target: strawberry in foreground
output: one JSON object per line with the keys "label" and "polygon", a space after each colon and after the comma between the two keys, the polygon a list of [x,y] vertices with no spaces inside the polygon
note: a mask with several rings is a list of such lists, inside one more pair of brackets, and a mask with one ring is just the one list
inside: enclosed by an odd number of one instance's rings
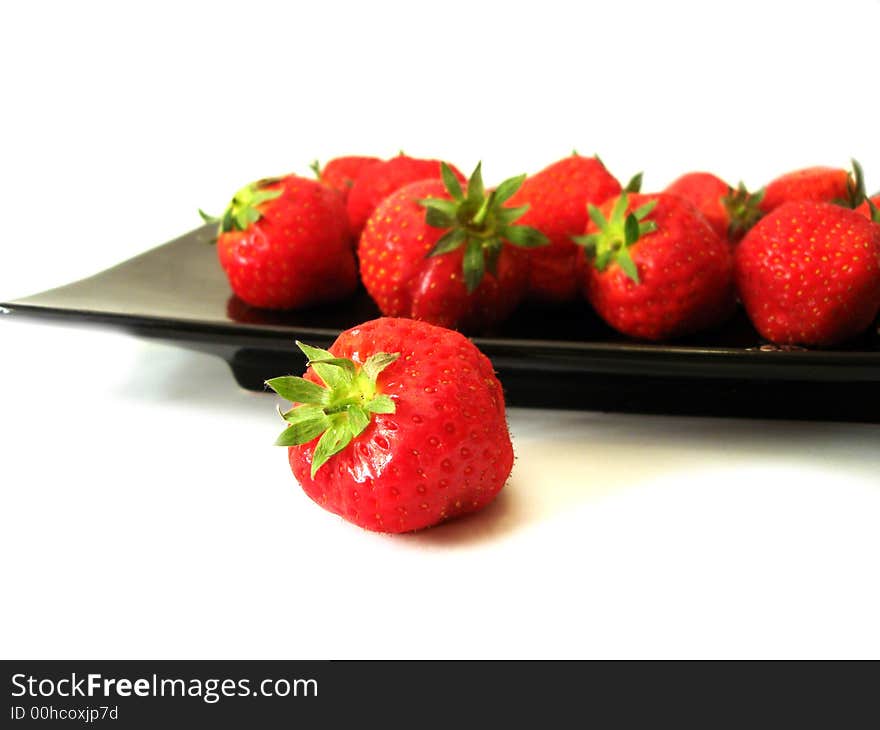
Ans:
{"label": "strawberry in foreground", "polygon": [[525,293],[528,280],[527,249],[546,244],[546,238],[534,228],[513,224],[525,210],[505,206],[525,177],[510,178],[492,191],[485,191],[479,164],[463,190],[453,170],[443,163],[441,180],[425,180],[405,186],[384,200],[369,219],[360,239],[358,251],[362,281],[383,314],[424,320],[446,327],[471,331],[482,331],[504,320],[519,304]]}
{"label": "strawberry in foreground", "polygon": [[[367,220],[382,200],[409,183],[427,179],[441,179],[441,160],[413,158],[402,154],[386,161],[366,167],[355,180],[349,192],[347,203],[347,212],[353,236],[359,236]],[[456,168],[451,167],[458,179],[463,181],[464,177]]]}
{"label": "strawberry in foreground", "polygon": [[218,223],[217,249],[220,262],[236,295],[246,303],[256,307],[276,309],[302,308],[342,299],[352,294],[357,285],[357,268],[350,242],[344,206],[337,193],[316,181],[291,175],[281,178],[263,179],[239,190],[221,217],[217,219],[199,211],[205,222]]}
{"label": "strawberry in foreground", "polygon": [[706,172],[691,172],[682,175],[665,188],[664,193],[676,195],[692,203],[703,215],[718,235],[733,243],[737,243],[762,215],[760,207],[764,194],[763,190],[750,194],[743,183],[734,188],[714,174]]}
{"label": "strawberry in foreground", "polygon": [[775,343],[826,347],[841,343],[861,333],[871,325],[880,308],[880,227],[857,212],[833,204],[802,201],[782,205],[764,218],[748,233],[736,250],[735,261],[736,280],[742,301],[753,324],[762,336]]}
{"label": "strawberry in foreground", "polygon": [[520,188],[510,200],[510,206],[529,205],[518,223],[536,228],[549,239],[550,245],[532,250],[529,254],[530,270],[529,274],[528,297],[535,301],[554,304],[575,301],[579,295],[576,261],[581,251],[571,240],[571,236],[582,233],[587,223],[587,203],[599,204],[621,192],[621,186],[597,157],[582,157],[576,153],[550,165],[534,175],[527,177]]}
{"label": "strawberry in foreground", "polygon": [[505,485],[513,464],[513,452],[506,421],[503,393],[490,361],[462,334],[415,320],[384,318],[370,321],[342,333],[327,351],[297,343],[310,362],[304,378],[289,376],[267,380],[267,385],[295,405],[282,415],[288,424],[276,443],[289,447],[289,463],[306,494],[322,507],[366,529],[394,533],[418,530],[486,506]]}
{"label": "strawberry in foreground", "polygon": [[343,202],[347,202],[348,196],[355,179],[369,167],[381,162],[379,158],[368,156],[343,156],[329,160],[322,168],[316,160],[311,167],[320,182],[337,191],[342,195]]}
{"label": "strawberry in foreground", "polygon": [[852,159],[852,171],[842,169],[818,166],[794,171],[781,176],[767,184],[763,198],[760,203],[761,212],[767,213],[788,202],[807,201],[833,203],[849,208],[855,208],[862,204],[865,199],[864,179],[862,169],[856,161]]}
{"label": "strawberry in foreground", "polygon": [[692,204],[676,196],[662,193],[650,195],[625,193],[600,207],[589,206],[590,221],[586,235],[574,239],[586,249],[587,258],[580,261],[586,294],[597,312],[611,326],[625,335],[647,340],[664,340],[694,333],[721,323],[734,311],[735,299],[732,277],[732,258],[729,245],[716,234]]}

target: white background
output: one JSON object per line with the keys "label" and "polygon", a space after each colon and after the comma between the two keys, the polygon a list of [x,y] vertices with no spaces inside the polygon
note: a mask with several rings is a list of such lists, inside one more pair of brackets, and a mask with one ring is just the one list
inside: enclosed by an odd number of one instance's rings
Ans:
{"label": "white background", "polygon": [[[880,427],[863,425],[712,420],[513,410],[508,415],[518,458],[511,481],[500,499],[478,516],[412,536],[390,537],[366,533],[313,506],[291,479],[283,451],[270,447],[279,426],[271,397],[238,390],[222,361],[110,333],[29,324],[0,318],[0,586],[0,654],[6,658],[677,657],[880,657],[880,452]],[[196,207],[219,210],[241,183],[344,153],[409,154],[449,158],[465,169],[482,159],[489,180],[537,169],[571,151],[597,152],[622,179],[644,168],[647,189],[661,187],[684,170],[705,168],[756,187],[789,168],[862,160],[871,190],[880,188],[877,3],[567,3],[142,3],[7,3],[0,9],[3,106],[0,112],[0,302],[94,273],[197,225]]]}

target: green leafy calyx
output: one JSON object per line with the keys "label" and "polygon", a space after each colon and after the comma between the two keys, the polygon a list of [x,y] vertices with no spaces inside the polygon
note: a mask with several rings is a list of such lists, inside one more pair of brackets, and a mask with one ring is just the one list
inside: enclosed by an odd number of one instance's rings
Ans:
{"label": "green leafy calyx", "polygon": [[442,162],[441,167],[442,180],[452,200],[429,198],[418,201],[426,210],[426,221],[430,226],[446,230],[427,256],[443,255],[464,246],[462,270],[467,293],[472,293],[479,285],[487,269],[495,276],[497,272],[497,264],[504,242],[527,249],[550,243],[541,232],[531,227],[513,223],[527,211],[528,206],[508,207],[504,205],[522,185],[526,174],[503,181],[496,189],[486,192],[482,179],[481,164],[477,165],[464,190],[449,166]]}
{"label": "green leafy calyx", "polygon": [[851,159],[852,171],[848,176],[847,183],[847,193],[844,198],[834,200],[833,203],[849,208],[854,209],[858,207],[868,199],[866,193],[863,170],[861,166],[855,159]]}
{"label": "green leafy calyx", "polygon": [[610,216],[607,220],[596,205],[588,204],[589,216],[599,231],[583,236],[572,237],[575,243],[584,247],[589,257],[598,271],[604,271],[612,261],[617,263],[627,276],[636,283],[640,282],[638,271],[631,255],[630,248],[643,236],[653,232],[657,229],[656,222],[646,219],[658,202],[654,199],[627,214],[628,197],[626,191],[617,198]]}
{"label": "green leafy calyx", "polygon": [[279,178],[262,179],[246,186],[237,192],[221,217],[209,216],[199,208],[199,214],[205,222],[219,225],[218,232],[243,231],[262,217],[259,207],[262,203],[278,198],[283,192],[279,189],[267,189],[270,185],[279,182]]}
{"label": "green leafy calyx", "polygon": [[377,390],[377,376],[399,357],[399,353],[378,353],[371,356],[360,366],[350,359],[336,357],[329,351],[309,346],[297,341],[297,345],[306,356],[309,364],[322,382],[323,386],[298,376],[284,376],[266,380],[266,385],[282,397],[298,405],[285,412],[279,412],[288,425],[275,442],[277,446],[293,446],[307,443],[320,436],[314,450],[311,468],[311,478],[335,454],[341,451],[368,426],[374,414],[395,412],[395,402]]}
{"label": "green leafy calyx", "polygon": [[628,193],[640,193],[643,182],[643,172],[638,172],[628,181],[627,185],[623,188],[623,192]]}
{"label": "green leafy calyx", "polygon": [[737,242],[758,222],[763,215],[760,205],[765,195],[764,187],[753,193],[748,190],[743,182],[740,182],[736,188],[729,187],[726,195],[722,196],[721,202],[729,217],[729,222],[727,234],[730,241]]}

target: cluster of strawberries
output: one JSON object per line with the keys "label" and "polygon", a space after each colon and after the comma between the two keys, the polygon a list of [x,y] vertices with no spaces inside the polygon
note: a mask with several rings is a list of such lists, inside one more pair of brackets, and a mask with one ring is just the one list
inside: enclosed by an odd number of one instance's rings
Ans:
{"label": "cluster of strawberries", "polygon": [[739,298],[761,335],[777,343],[828,346],[866,330],[880,309],[880,226],[876,199],[866,199],[861,172],[815,167],[781,176],[755,194],[706,173],[688,173],[657,194],[640,194],[640,175],[623,188],[598,159],[574,154],[529,177],[523,175],[486,190],[479,165],[467,181],[451,164],[400,156],[384,161],[363,157],[341,157],[316,170],[317,180],[293,176],[259,181],[238,192],[219,222],[219,258],[238,297],[256,307],[295,309],[349,297],[361,281],[385,316],[344,331],[327,351],[297,343],[309,362],[304,377],[285,375],[266,384],[291,403],[278,444],[287,447],[290,467],[306,493],[321,506],[367,529],[398,533],[423,528],[486,506],[504,486],[514,463],[501,386],[488,359],[459,330],[483,330],[503,320],[525,300],[550,306],[586,299],[611,326],[630,336],[650,340],[674,338],[717,325],[733,312]]}
{"label": "cluster of strawberries", "polygon": [[760,335],[777,344],[827,347],[842,343],[866,330],[876,318],[880,302],[880,195],[867,198],[861,167],[853,160],[853,171],[818,166],[783,174],[752,195],[741,184],[735,190],[710,173],[688,173],[670,185],[665,191],[691,201],[719,236],[728,242],[732,253],[734,290]]}
{"label": "cluster of strawberries", "polygon": [[816,167],[783,175],[756,193],[733,187],[710,173],[688,173],[657,194],[640,194],[641,175],[623,188],[597,157],[571,155],[530,176],[512,177],[491,190],[484,187],[480,165],[467,180],[452,164],[401,155],[387,160],[365,157],[340,157],[315,170],[317,180],[292,175],[259,181],[239,190],[221,218],[204,218],[219,223],[218,252],[236,296],[255,307],[285,309],[309,307],[349,297],[361,281],[384,315],[417,319],[469,332],[484,331],[508,317],[524,300],[554,306],[586,297],[604,321],[628,336],[651,341],[668,340],[716,326],[726,319],[741,301],[760,335],[778,344],[835,345],[867,329],[880,308],[880,229],[876,198],[866,198],[861,171]]}

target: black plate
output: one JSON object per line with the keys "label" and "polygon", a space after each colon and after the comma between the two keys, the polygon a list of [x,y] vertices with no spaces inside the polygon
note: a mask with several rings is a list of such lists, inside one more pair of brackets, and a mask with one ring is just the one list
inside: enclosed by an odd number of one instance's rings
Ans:
{"label": "black plate", "polygon": [[[523,307],[501,329],[473,339],[493,361],[512,405],[648,412],[874,421],[880,421],[880,341],[876,328],[846,349],[827,351],[783,350],[765,345],[741,313],[722,329],[672,344],[641,344],[626,340],[605,326],[584,304],[559,311]],[[379,315],[375,307],[363,291],[346,303],[299,312],[270,312],[251,308],[232,296],[210,241],[214,228],[203,227],[92,277],[47,292],[2,304],[5,313],[67,323],[107,326],[222,356],[230,365],[237,382],[247,389],[262,390],[265,378],[303,370],[304,362],[293,344],[294,338],[326,347],[341,330]]]}

